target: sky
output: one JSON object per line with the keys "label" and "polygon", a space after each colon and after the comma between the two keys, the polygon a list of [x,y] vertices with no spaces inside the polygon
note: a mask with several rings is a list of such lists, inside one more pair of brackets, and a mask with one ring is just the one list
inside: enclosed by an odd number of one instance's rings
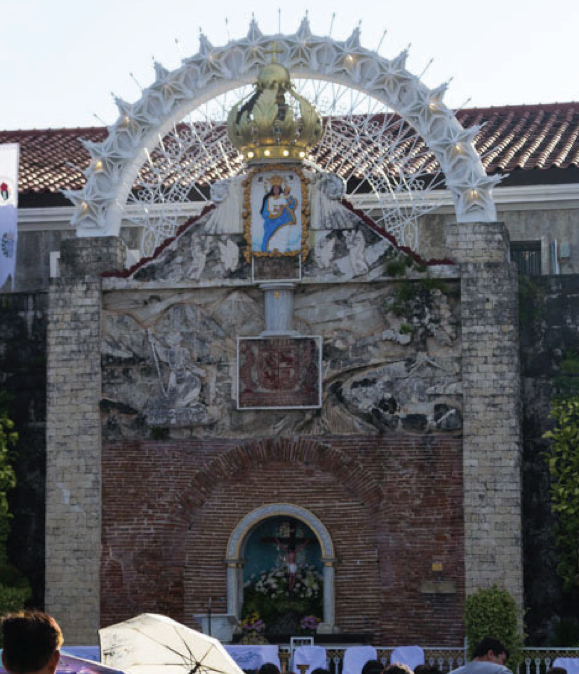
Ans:
{"label": "sky", "polygon": [[245,36],[253,13],[263,34],[294,33],[307,11],[312,32],[344,41],[360,22],[362,46],[390,59],[410,45],[407,69],[432,88],[452,78],[444,103],[453,108],[579,101],[578,0],[486,0],[479,2],[460,0],[318,0],[311,2],[272,3],[261,0],[115,0],[0,0],[3,18],[0,27],[0,130],[88,127],[113,124],[118,115],[112,93],[131,103],[140,98],[142,89],[154,82],[153,60],[160,61],[169,71],[179,67],[181,60],[198,52],[200,28],[215,47]]}

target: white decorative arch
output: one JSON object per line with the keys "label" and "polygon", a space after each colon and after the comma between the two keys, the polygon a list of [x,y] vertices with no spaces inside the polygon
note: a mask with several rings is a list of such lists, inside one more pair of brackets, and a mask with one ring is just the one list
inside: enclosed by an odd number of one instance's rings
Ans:
{"label": "white decorative arch", "polygon": [[281,52],[278,60],[286,66],[293,77],[330,81],[367,93],[397,113],[417,131],[434,154],[446,178],[446,184],[453,197],[458,222],[496,220],[496,211],[492,197],[492,188],[501,178],[487,176],[472,141],[481,127],[462,128],[453,112],[442,103],[447,84],[431,90],[405,68],[407,51],[390,60],[361,46],[358,27],[345,42],[313,35],[306,17],[294,35],[264,36],[253,19],[247,37],[214,48],[205,36],[201,35],[199,53],[182,61],[182,66],[170,72],[156,62],[156,81],[143,92],[141,99],[131,105],[117,98],[120,115],[103,143],[85,142],[92,159],[86,173],[87,181],[83,190],[64,193],[76,205],[71,224],[76,227],[78,236],[103,236],[118,235],[127,198],[141,167],[147,160],[147,155],[172,128],[189,113],[213,98],[256,80],[259,69],[270,61],[267,52],[273,41]]}
{"label": "white decorative arch", "polygon": [[331,627],[335,625],[335,608],[334,569],[335,559],[333,542],[325,525],[311,512],[297,505],[282,503],[276,503],[263,506],[254,510],[241,519],[233,531],[228,541],[226,558],[227,570],[227,598],[228,614],[240,617],[243,599],[243,583],[244,547],[249,535],[254,528],[264,520],[279,516],[292,517],[302,522],[311,529],[320,544],[323,567],[324,595],[323,599],[324,615],[324,623]]}

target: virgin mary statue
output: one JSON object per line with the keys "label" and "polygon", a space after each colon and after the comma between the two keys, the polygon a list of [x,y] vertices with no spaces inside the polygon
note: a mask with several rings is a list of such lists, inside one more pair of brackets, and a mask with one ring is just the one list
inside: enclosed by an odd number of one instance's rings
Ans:
{"label": "virgin mary statue", "polygon": [[[270,190],[264,197],[261,209],[261,215],[264,221],[264,233],[261,250],[263,252],[268,252],[276,248],[281,252],[287,251],[290,235],[281,237],[277,235],[282,228],[297,225],[295,212],[297,205],[297,200],[292,196],[289,185],[282,190],[282,177],[275,175],[270,180]],[[270,250],[270,243],[274,246]]]}

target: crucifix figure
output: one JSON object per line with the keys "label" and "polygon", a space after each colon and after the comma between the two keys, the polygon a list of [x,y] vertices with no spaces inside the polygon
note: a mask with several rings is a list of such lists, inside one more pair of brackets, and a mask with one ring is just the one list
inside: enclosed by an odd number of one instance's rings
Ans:
{"label": "crucifix figure", "polygon": [[297,524],[295,520],[290,520],[286,523],[289,525],[289,536],[285,537],[263,537],[262,541],[266,543],[274,542],[277,548],[283,553],[283,560],[288,572],[288,587],[290,596],[293,596],[298,566],[297,561],[298,555],[309,543],[317,541],[312,537],[301,537],[297,536]]}

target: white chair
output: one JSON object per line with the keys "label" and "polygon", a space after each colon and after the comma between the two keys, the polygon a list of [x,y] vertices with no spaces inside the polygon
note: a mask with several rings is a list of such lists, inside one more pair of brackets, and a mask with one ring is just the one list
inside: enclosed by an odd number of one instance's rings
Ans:
{"label": "white chair", "polygon": [[568,674],[579,674],[579,658],[571,658],[561,657],[554,660],[552,664],[553,667],[562,667],[566,670]]}
{"label": "white chair", "polygon": [[377,650],[372,646],[353,646],[346,649],[344,653],[342,674],[360,674],[363,667],[367,661],[377,659]]}
{"label": "white chair", "polygon": [[314,637],[310,636],[301,636],[295,637],[295,636],[290,638],[290,661],[293,660],[293,656],[296,649],[301,646],[310,646],[314,645]]}
{"label": "white chair", "polygon": [[291,671],[296,672],[296,674],[300,674],[301,670],[297,665],[308,665],[308,669],[304,671],[304,674],[309,674],[314,670],[318,668],[327,668],[327,658],[326,649],[320,646],[310,645],[303,646],[300,646],[295,649],[290,667]]}
{"label": "white chair", "polygon": [[390,664],[398,663],[406,665],[412,670],[417,666],[425,663],[424,650],[419,646],[402,646],[394,649],[390,658]]}

